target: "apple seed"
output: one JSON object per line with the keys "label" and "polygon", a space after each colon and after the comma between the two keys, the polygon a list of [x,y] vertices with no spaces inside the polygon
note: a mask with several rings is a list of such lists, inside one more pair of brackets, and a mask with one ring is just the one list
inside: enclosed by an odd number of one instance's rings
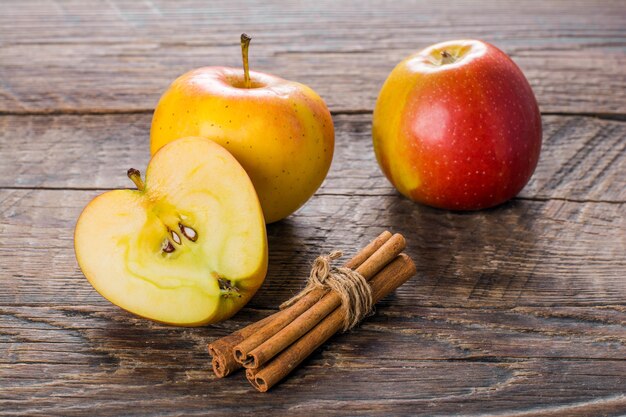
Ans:
{"label": "apple seed", "polygon": [[169,239],[165,239],[162,244],[162,251],[165,253],[170,253],[174,252],[175,248],[171,242],[170,243]]}
{"label": "apple seed", "polygon": [[198,236],[195,230],[189,227],[184,225],[181,223],[179,223],[179,227],[182,234],[188,239],[193,242],[197,241]]}
{"label": "apple seed", "polygon": [[180,236],[175,232],[175,231],[171,230],[170,231],[173,241],[179,245],[182,243]]}

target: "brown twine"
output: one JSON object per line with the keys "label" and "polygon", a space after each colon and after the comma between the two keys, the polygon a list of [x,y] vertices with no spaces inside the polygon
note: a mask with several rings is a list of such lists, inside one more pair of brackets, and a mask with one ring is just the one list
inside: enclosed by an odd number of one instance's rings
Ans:
{"label": "brown twine", "polygon": [[343,255],[341,251],[334,251],[326,255],[320,256],[314,261],[306,287],[299,293],[279,306],[281,310],[286,308],[292,305],[312,291],[319,288],[326,290],[330,289],[340,295],[342,308],[345,310],[345,314],[343,332],[351,329],[358,324],[361,320],[372,312],[374,302],[371,288],[365,278],[359,273],[349,268],[343,267],[331,267],[331,261],[339,258]]}

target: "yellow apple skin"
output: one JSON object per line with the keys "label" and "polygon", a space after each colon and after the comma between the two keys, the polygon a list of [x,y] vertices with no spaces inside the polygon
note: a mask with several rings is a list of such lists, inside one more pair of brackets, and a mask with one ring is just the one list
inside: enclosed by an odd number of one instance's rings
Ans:
{"label": "yellow apple skin", "polygon": [[295,211],[311,197],[323,182],[331,164],[334,148],[334,129],[330,113],[323,100],[311,89],[305,85],[254,71],[250,72],[251,88],[244,88],[243,70],[224,67],[205,67],[188,72],[175,80],[161,98],[154,112],[151,129],[151,152],[154,153],[167,143],[184,136],[201,136],[215,141],[231,152],[249,174],[259,197],[266,222],[270,223],[283,219]]}
{"label": "yellow apple skin", "polygon": [[[204,138],[190,137],[172,142],[154,155],[147,168],[144,188],[139,190],[124,189],[109,191],[97,197],[86,206],[78,219],[74,236],[74,244],[77,261],[86,278],[103,297],[129,312],[155,321],[182,326],[194,326],[218,322],[229,318],[247,303],[264,281],[268,262],[266,230],[261,208],[253,186],[244,169],[224,148]],[[181,223],[193,229],[193,239],[188,238],[180,227]],[[173,250],[167,254],[163,249],[164,238],[170,241]],[[223,285],[225,279],[234,291]]]}

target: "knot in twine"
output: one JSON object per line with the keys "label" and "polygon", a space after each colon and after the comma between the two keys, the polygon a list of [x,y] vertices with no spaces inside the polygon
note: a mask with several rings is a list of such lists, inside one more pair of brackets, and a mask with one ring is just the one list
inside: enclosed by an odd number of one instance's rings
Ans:
{"label": "knot in twine", "polygon": [[293,297],[280,305],[281,310],[289,307],[312,291],[318,289],[335,291],[341,298],[341,305],[345,312],[343,332],[349,330],[358,324],[361,320],[372,312],[374,302],[371,288],[366,279],[359,273],[347,267],[334,267],[330,265],[332,261],[344,255],[341,251],[334,251],[326,255],[319,256],[314,262],[305,288]]}

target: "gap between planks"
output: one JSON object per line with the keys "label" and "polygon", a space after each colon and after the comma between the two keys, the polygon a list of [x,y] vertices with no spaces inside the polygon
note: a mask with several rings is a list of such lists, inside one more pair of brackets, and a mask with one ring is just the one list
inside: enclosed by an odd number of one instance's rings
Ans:
{"label": "gap between planks", "polygon": [[[121,189],[116,187],[55,187],[45,186],[41,187],[33,186],[0,186],[0,190],[25,190],[34,191],[38,190],[51,191],[100,191],[105,192]],[[576,199],[557,197],[532,197],[523,196],[516,197],[512,200],[541,202],[554,201],[561,201],[580,204],[590,203],[595,204],[616,204],[618,205],[626,203],[626,201],[622,200],[615,201],[613,200],[589,199]],[[314,194],[318,196],[361,197],[390,197],[398,195],[391,190],[389,193],[367,194],[369,193],[343,193],[321,192]],[[122,188],[125,189],[133,189],[131,188]]]}
{"label": "gap between planks", "polygon": [[[73,109],[47,109],[35,111],[29,110],[0,110],[0,116],[20,116],[24,117],[33,116],[56,116],[71,115],[80,116],[99,115],[152,114],[154,109],[150,108],[138,109],[107,109],[103,108],[83,109]],[[586,117],[591,117],[603,120],[608,120],[622,122],[626,122],[626,113],[588,112],[541,112],[542,116]],[[331,116],[352,115],[366,115],[374,113],[372,109],[344,109],[334,110],[330,109]]]}

